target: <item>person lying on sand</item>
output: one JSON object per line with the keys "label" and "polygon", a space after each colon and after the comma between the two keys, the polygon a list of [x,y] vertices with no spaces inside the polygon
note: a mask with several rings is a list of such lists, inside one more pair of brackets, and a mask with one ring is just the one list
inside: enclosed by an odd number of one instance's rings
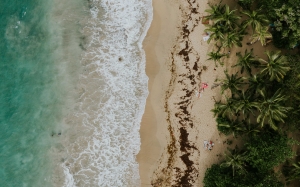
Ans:
{"label": "person lying on sand", "polygon": [[208,84],[206,83],[201,83],[201,86],[199,86],[199,90],[197,90],[199,91],[195,90],[195,95],[198,99],[199,98],[201,97],[203,92],[204,92],[204,89],[208,87]]}
{"label": "person lying on sand", "polygon": [[205,150],[210,150],[211,151],[214,145],[215,144],[211,141],[204,140],[204,146]]}
{"label": "person lying on sand", "polygon": [[208,87],[208,84],[206,83],[202,83],[201,86],[202,91],[204,91],[204,89]]}

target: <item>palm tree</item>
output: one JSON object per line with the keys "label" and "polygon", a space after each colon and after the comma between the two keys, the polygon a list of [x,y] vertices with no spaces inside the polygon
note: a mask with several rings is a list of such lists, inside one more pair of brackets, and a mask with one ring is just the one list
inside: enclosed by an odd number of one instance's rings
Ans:
{"label": "palm tree", "polygon": [[226,135],[232,134],[235,138],[236,136],[237,135],[242,134],[246,131],[245,126],[244,122],[243,122],[236,120],[233,121],[226,117],[222,117],[220,116],[216,119],[217,123],[217,127],[219,131]]}
{"label": "palm tree", "polygon": [[284,166],[284,170],[286,171],[286,180],[287,182],[292,181],[298,179],[300,179],[300,162],[295,162],[288,166]]}
{"label": "palm tree", "polygon": [[229,116],[235,116],[236,114],[236,100],[232,98],[226,98],[226,103],[222,104],[222,103],[219,104],[219,108],[221,109],[220,115],[221,113],[222,117],[225,117],[226,115]]}
{"label": "palm tree", "polygon": [[236,29],[236,31],[241,37],[241,38],[248,34],[246,31],[246,28],[242,27],[238,27],[240,28]]}
{"label": "palm tree", "polygon": [[268,31],[268,27],[267,26],[263,27],[264,26],[260,26],[256,29],[256,33],[253,34],[251,38],[251,42],[250,43],[252,44],[258,41],[260,41],[262,45],[262,46],[266,45],[266,41],[267,39],[271,39],[272,38],[272,34]]}
{"label": "palm tree", "polygon": [[223,84],[221,86],[221,91],[223,94],[226,89],[230,89],[233,94],[237,92],[242,84],[244,84],[243,82],[244,78],[242,77],[238,77],[238,73],[233,74],[229,75],[226,70],[225,72],[224,70],[225,76],[226,74],[226,79],[223,80]]}
{"label": "palm tree", "polygon": [[238,4],[244,9],[246,10],[250,10],[253,3],[253,0],[248,1],[250,0],[238,0]]}
{"label": "palm tree", "polygon": [[256,75],[253,75],[251,76],[247,79],[248,81],[249,86],[247,91],[251,94],[259,93],[260,91],[265,90],[265,89],[268,85],[268,82],[265,80],[263,78],[260,74]]}
{"label": "palm tree", "polygon": [[245,153],[240,152],[237,147],[234,149],[229,149],[228,147],[228,151],[224,153],[225,157],[225,161],[221,164],[221,167],[231,167],[233,172],[233,176],[235,175],[235,171],[241,172],[242,173],[246,173],[246,171],[245,166],[246,168],[245,159]]}
{"label": "palm tree", "polygon": [[236,113],[241,112],[243,116],[244,119],[248,118],[248,117],[251,112],[254,116],[253,110],[255,107],[256,106],[254,102],[250,101],[253,99],[251,99],[252,95],[248,94],[243,91],[239,94],[239,98],[237,99],[236,106]]}
{"label": "palm tree", "polygon": [[209,44],[211,40],[218,41],[223,41],[225,36],[224,37],[225,30],[224,32],[224,27],[223,27],[219,25],[213,24],[215,25],[208,25],[209,28],[205,29],[205,32],[210,33],[210,36],[208,40],[207,41]]}
{"label": "palm tree", "polygon": [[220,107],[221,105],[221,101],[216,101],[214,105],[214,107],[212,110],[211,108],[211,112],[215,113],[214,114],[214,118],[215,117],[221,114],[221,110],[222,111]]}
{"label": "palm tree", "polygon": [[290,69],[290,68],[288,65],[288,63],[286,57],[282,55],[280,55],[280,51],[273,52],[267,51],[266,54],[268,58],[268,60],[267,61],[263,59],[259,59],[262,63],[261,67],[264,68],[261,70],[261,74],[270,76],[270,81],[274,80],[275,79],[279,82],[283,79],[286,74]]}
{"label": "palm tree", "polygon": [[210,111],[214,112],[214,116],[223,116],[221,117],[230,116],[235,116],[236,114],[236,100],[232,98],[227,98],[226,96],[226,103],[221,103],[220,101],[215,103],[215,107]]}
{"label": "palm tree", "polygon": [[250,11],[242,11],[242,13],[246,15],[248,17],[242,24],[245,29],[248,25],[251,25],[253,32],[256,30],[258,30],[258,28],[268,23],[269,21],[264,14],[261,14],[257,11],[254,10]]}
{"label": "palm tree", "polygon": [[287,117],[287,113],[292,109],[291,107],[287,107],[283,105],[284,101],[288,100],[287,99],[287,96],[282,93],[281,89],[278,89],[274,94],[272,97],[268,98],[265,91],[259,91],[260,95],[262,96],[262,100],[259,101],[254,103],[256,108],[260,111],[260,113],[257,118],[257,122],[260,123],[261,127],[263,127],[266,121],[267,121],[271,128],[275,130],[278,128],[276,124],[276,121],[285,123],[283,119]]}
{"label": "palm tree", "polygon": [[260,63],[254,58],[253,53],[253,47],[250,51],[249,53],[246,48],[244,55],[241,54],[241,52],[239,52],[236,54],[238,57],[238,63],[235,65],[231,67],[233,67],[240,66],[241,68],[241,73],[242,75],[245,69],[246,71],[250,76],[251,74],[251,69],[253,65],[256,66]]}
{"label": "palm tree", "polygon": [[259,128],[259,125],[257,123],[253,124],[249,121],[251,120],[249,119],[243,123],[245,124],[244,128],[244,134],[248,135],[249,136],[254,136],[261,132]]}
{"label": "palm tree", "polygon": [[224,10],[225,6],[223,5],[221,5],[220,3],[217,5],[209,5],[210,8],[205,10],[205,12],[209,13],[208,17],[207,15],[206,18],[214,20],[216,18],[223,14],[225,9]]}
{"label": "palm tree", "polygon": [[215,23],[216,24],[220,24],[224,26],[230,30],[233,30],[238,23],[238,20],[242,18],[241,17],[237,15],[236,15],[235,11],[237,10],[230,10],[229,6],[226,3],[225,8],[223,14],[218,15],[213,19]]}
{"label": "palm tree", "polygon": [[217,66],[216,62],[217,62],[222,66],[224,65],[222,61],[221,63],[221,58],[222,58],[227,55],[219,53],[219,51],[215,52],[211,51],[213,52],[211,52],[207,54],[210,58],[206,59],[209,60],[213,60],[215,64],[215,66]]}
{"label": "palm tree", "polygon": [[222,46],[225,47],[232,48],[233,46],[234,45],[240,47],[242,47],[242,42],[241,44],[242,38],[242,37],[239,32],[229,32],[226,36],[222,42]]}

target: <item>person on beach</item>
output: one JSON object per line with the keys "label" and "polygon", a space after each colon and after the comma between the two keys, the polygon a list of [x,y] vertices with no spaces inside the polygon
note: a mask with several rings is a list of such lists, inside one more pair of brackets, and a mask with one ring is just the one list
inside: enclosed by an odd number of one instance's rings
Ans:
{"label": "person on beach", "polygon": [[211,141],[204,140],[204,146],[205,150],[207,150],[211,151],[214,145],[215,144]]}
{"label": "person on beach", "polygon": [[199,85],[199,90],[197,91],[196,89],[195,92],[196,97],[200,98],[201,97],[203,92],[204,92],[204,89],[208,87],[208,84],[206,83],[202,83],[200,87]]}
{"label": "person on beach", "polygon": [[215,144],[211,141],[209,141],[209,146],[208,150],[210,150],[211,151],[214,145]]}
{"label": "person on beach", "polygon": [[204,90],[204,89],[208,87],[208,84],[206,83],[202,83],[201,86],[202,93]]}

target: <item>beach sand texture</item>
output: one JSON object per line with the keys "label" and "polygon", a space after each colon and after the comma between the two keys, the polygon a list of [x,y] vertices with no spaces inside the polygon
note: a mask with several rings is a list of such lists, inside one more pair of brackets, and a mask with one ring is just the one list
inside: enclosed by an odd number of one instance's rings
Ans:
{"label": "beach sand texture", "polygon": [[[258,42],[250,46],[245,45],[241,48],[232,48],[229,57],[224,59],[225,65],[215,68],[214,61],[208,61],[207,53],[213,50],[214,45],[203,41],[203,34],[206,27],[202,23],[201,17],[208,14],[203,11],[209,7],[207,0],[187,0],[183,1],[163,0],[153,0],[154,15],[153,21],[143,44],[146,52],[146,72],[149,79],[148,89],[150,93],[147,99],[145,111],[142,119],[140,132],[141,138],[141,149],[137,157],[140,169],[141,186],[157,186],[161,187],[176,186],[203,186],[202,182],[206,169],[220,160],[227,146],[226,141],[228,137],[219,134],[212,111],[215,101],[224,98],[220,93],[220,87],[213,88],[215,80],[224,78],[224,70],[228,69],[229,73],[236,73],[238,68],[231,68],[237,58],[235,53],[247,49],[255,48],[254,54],[263,57],[264,48]],[[212,140],[215,144],[211,151],[205,150],[202,143],[206,140]],[[200,96],[198,92],[202,82],[209,85]],[[223,3],[229,4],[233,8],[238,8],[235,2],[225,1]],[[209,1],[209,3],[215,4],[220,1]],[[249,38],[247,35],[244,39],[246,43]]]}

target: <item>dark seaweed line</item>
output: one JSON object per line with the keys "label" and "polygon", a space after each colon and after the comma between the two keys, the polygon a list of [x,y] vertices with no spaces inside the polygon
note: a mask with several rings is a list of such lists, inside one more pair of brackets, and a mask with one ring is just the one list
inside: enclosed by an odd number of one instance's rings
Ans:
{"label": "dark seaweed line", "polygon": [[[194,161],[190,160],[189,156],[192,155],[195,150],[199,152],[198,150],[188,138],[189,135],[188,130],[193,128],[193,122],[191,119],[191,115],[188,109],[191,103],[192,95],[194,91],[187,88],[187,83],[185,83],[185,80],[189,80],[191,85],[196,85],[196,77],[192,72],[193,69],[197,74],[198,70],[197,62],[201,59],[197,53],[190,44],[191,42],[189,36],[193,31],[195,27],[199,24],[200,18],[193,20],[192,15],[195,14],[200,14],[196,11],[200,6],[193,1],[187,0],[189,7],[190,12],[186,15],[187,19],[183,22],[182,33],[182,43],[185,43],[185,46],[177,55],[182,57],[185,63],[185,66],[188,72],[187,74],[182,74],[178,76],[182,78],[177,82],[184,85],[183,91],[185,91],[186,95],[179,98],[184,101],[176,103],[179,107],[179,111],[174,115],[178,119],[181,126],[179,129],[180,135],[179,141],[180,143],[180,150],[182,154],[180,157],[186,168],[183,172],[180,168],[176,168],[176,183],[172,186],[185,187],[190,187],[194,184],[199,172],[194,165]],[[192,71],[189,65],[190,63],[190,54],[194,54],[196,57],[196,62],[195,62]],[[191,23],[194,25],[191,29],[188,28]],[[200,76],[201,71],[196,75]],[[183,7],[181,10],[184,11]]]}
{"label": "dark seaweed line", "polygon": [[[170,184],[172,179],[172,175],[171,175],[174,163],[175,154],[177,153],[176,140],[174,133],[174,129],[172,127],[170,117],[171,119],[171,110],[170,112],[168,101],[172,94],[174,89],[174,84],[177,76],[176,71],[176,67],[174,61],[174,55],[172,51],[171,56],[171,66],[170,64],[171,78],[169,84],[169,88],[166,92],[164,102],[164,107],[166,114],[167,112],[167,117],[168,129],[170,137],[170,142],[167,147],[168,159],[167,163],[167,167],[163,168],[161,171],[160,175],[164,175],[165,176],[160,176],[155,180],[151,182],[151,185],[155,187],[161,187],[162,183],[162,182]],[[174,45],[173,50],[175,50],[175,46]]]}
{"label": "dark seaweed line", "polygon": [[[198,69],[199,69],[197,63],[199,62],[200,58],[197,52],[189,45],[191,42],[189,38],[190,33],[193,32],[194,28],[199,24],[200,18],[193,20],[192,15],[194,14],[198,15],[197,8],[198,10],[199,6],[195,1],[187,0],[189,7],[190,13],[189,11],[187,15],[184,11],[184,8],[179,7],[182,11],[182,14],[186,16],[186,20],[183,21],[183,25],[181,33],[182,38],[178,38],[180,43],[185,43],[185,46],[179,53],[171,52],[171,58],[172,58],[170,70],[172,75],[169,85],[169,89],[165,95],[165,111],[167,114],[168,129],[170,136],[170,142],[167,147],[168,156],[168,160],[167,167],[162,169],[162,174],[164,175],[165,183],[170,184],[172,183],[172,171],[176,170],[175,171],[175,184],[171,185],[174,187],[191,187],[195,181],[198,176],[198,171],[194,165],[196,164],[188,157],[195,151],[199,151],[188,139],[189,134],[187,130],[189,128],[193,129],[193,122],[191,119],[191,114],[189,113],[187,108],[190,106],[191,102],[192,95],[195,90],[188,90],[187,85],[184,81],[189,79],[192,86],[196,84],[195,78],[201,74],[201,69],[199,72]],[[174,166],[175,156],[178,150],[176,146],[176,138],[174,134],[174,128],[173,128],[170,120],[171,114],[169,107],[168,101],[173,92],[176,78],[181,78],[177,82],[184,85],[183,91],[185,91],[186,95],[179,98],[184,101],[175,104],[179,106],[179,112],[176,113],[175,116],[178,120],[180,126],[178,130],[180,132],[179,141],[181,155],[180,158],[187,168],[183,171],[179,168]],[[177,55],[183,58],[184,65],[188,71],[188,74],[181,74],[177,76],[176,70],[176,66],[174,62],[174,56]],[[196,60],[192,69],[192,71],[189,67],[190,59],[189,55],[193,53],[196,57]],[[152,183],[152,186],[157,186],[162,185],[162,181],[158,178],[156,181]],[[188,27],[190,21],[194,21],[193,26],[190,30]],[[172,51],[176,51],[176,46],[174,46]],[[197,74],[195,75],[193,74],[193,70]]]}

